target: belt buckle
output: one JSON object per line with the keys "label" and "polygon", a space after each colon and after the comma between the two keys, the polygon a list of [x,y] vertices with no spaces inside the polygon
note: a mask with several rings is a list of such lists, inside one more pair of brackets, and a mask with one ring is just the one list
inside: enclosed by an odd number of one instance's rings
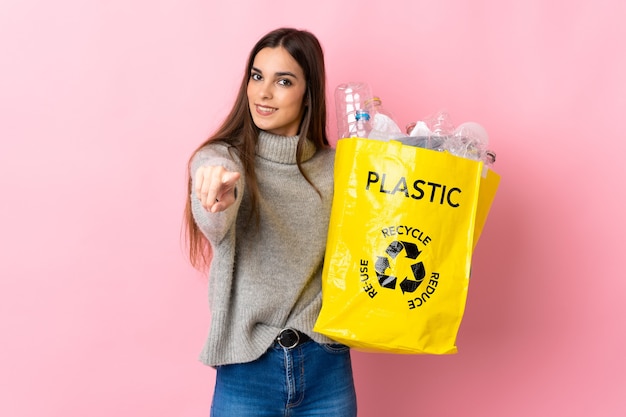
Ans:
{"label": "belt buckle", "polygon": [[299,344],[300,340],[300,334],[295,329],[287,328],[282,330],[276,340],[282,348],[290,349],[295,347]]}

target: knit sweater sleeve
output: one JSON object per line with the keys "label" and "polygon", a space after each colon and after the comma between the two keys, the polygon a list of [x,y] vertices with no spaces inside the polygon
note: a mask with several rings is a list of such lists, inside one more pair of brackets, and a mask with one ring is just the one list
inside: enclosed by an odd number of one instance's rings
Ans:
{"label": "knit sweater sleeve", "polygon": [[[192,159],[190,170],[190,177],[192,181],[192,191],[190,196],[192,212],[196,223],[201,231],[213,246],[219,243],[225,236],[230,228],[234,225],[245,188],[245,179],[243,173],[243,168],[239,160],[231,153],[226,145],[216,143],[207,145],[198,151]],[[222,166],[230,171],[239,172],[241,176],[236,186],[237,190],[237,194],[235,203],[222,212],[214,213],[208,212],[202,205],[195,192],[195,176],[197,169],[203,166]]]}

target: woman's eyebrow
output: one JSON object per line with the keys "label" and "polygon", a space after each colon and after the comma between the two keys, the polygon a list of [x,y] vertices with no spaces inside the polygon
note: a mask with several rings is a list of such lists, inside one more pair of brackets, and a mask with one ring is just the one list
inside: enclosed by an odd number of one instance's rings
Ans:
{"label": "woman's eyebrow", "polygon": [[275,75],[279,77],[284,76],[289,76],[295,78],[297,78],[297,76],[293,73],[286,71],[284,72],[277,72]]}
{"label": "woman's eyebrow", "polygon": [[[288,76],[292,77],[296,79],[298,78],[294,73],[287,71],[280,71],[282,72],[277,72],[276,71],[275,76],[279,77],[284,76]],[[259,69],[253,66],[251,69],[256,72],[260,74],[263,74],[263,72]]]}

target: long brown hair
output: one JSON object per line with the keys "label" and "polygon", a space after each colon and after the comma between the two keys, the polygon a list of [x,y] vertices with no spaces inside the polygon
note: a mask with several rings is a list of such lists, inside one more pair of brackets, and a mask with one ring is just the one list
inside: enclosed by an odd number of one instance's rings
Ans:
{"label": "long brown hair", "polygon": [[306,80],[305,109],[299,132],[300,136],[296,154],[297,165],[304,178],[315,188],[301,166],[303,144],[305,139],[312,141],[318,150],[329,146],[326,128],[326,81],[323,51],[318,39],[311,32],[290,28],[281,28],[270,32],[261,38],[250,52],[237,96],[230,112],[216,132],[200,145],[193,153],[188,163],[188,182],[184,224],[191,264],[198,269],[204,269],[209,265],[211,254],[210,245],[196,224],[192,214],[190,197],[192,192],[191,163],[195,153],[212,141],[219,141],[228,145],[230,150],[236,154],[243,164],[245,179],[251,202],[251,214],[257,224],[259,219],[258,205],[259,193],[255,167],[255,151],[259,130],[254,123],[250,114],[247,93],[247,87],[255,57],[264,48],[283,47],[293,57],[303,70]]}

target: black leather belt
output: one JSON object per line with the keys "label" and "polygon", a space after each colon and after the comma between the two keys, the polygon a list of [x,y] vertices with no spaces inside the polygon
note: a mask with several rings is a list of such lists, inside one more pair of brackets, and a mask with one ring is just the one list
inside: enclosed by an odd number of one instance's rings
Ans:
{"label": "black leather belt", "polygon": [[275,341],[282,347],[288,349],[294,348],[303,343],[310,340],[310,337],[303,333],[291,328],[286,328],[281,331]]}

